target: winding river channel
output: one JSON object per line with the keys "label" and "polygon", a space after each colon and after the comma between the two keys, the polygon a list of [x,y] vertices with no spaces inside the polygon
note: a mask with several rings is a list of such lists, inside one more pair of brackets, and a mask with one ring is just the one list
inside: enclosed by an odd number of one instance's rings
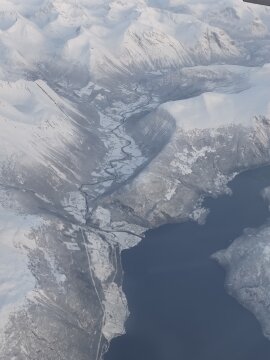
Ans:
{"label": "winding river channel", "polygon": [[165,226],[148,232],[145,239],[136,247],[123,252],[122,259],[124,274],[124,288],[131,314],[126,324],[127,334],[114,340],[111,344],[109,351],[104,360],[265,360],[270,360],[270,342],[263,336],[260,326],[255,317],[228,295],[224,289],[225,271],[210,257],[214,253],[229,246],[233,240],[240,236],[245,228],[256,228],[264,224],[269,216],[268,205],[259,194],[265,187],[270,186],[270,167],[264,167],[245,172],[236,177],[230,184],[232,196],[222,196],[216,199],[205,199],[205,206],[211,210],[204,226],[193,222]]}

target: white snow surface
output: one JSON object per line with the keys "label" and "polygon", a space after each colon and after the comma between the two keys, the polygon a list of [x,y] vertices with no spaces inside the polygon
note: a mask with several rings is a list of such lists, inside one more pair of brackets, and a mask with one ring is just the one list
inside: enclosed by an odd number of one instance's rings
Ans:
{"label": "white snow surface", "polygon": [[[266,7],[260,7],[244,4],[241,0],[215,1],[210,0],[194,1],[178,0],[174,1],[148,0],[130,0],[126,1],[114,0],[66,0],[49,0],[29,1],[3,0],[0,5],[0,45],[3,76],[15,76],[19,68],[32,70],[45,61],[52,63],[56,58],[70,66],[85,66],[94,78],[103,77],[105,72],[130,72],[132,67],[145,66],[153,70],[157,67],[165,67],[193,64],[199,59],[202,63],[214,59],[233,59],[244,55],[240,42],[235,40],[241,36],[266,37],[270,28],[269,13]],[[16,66],[16,71],[10,72],[10,61]]]}
{"label": "white snow surface", "polygon": [[[19,80],[14,82],[0,81],[0,124],[1,128],[0,135],[0,178],[4,168],[12,168],[13,164],[15,163],[24,168],[42,167],[50,171],[57,182],[62,181],[66,178],[66,174],[55,167],[54,157],[55,152],[65,153],[68,145],[78,142],[77,130],[71,120],[61,108],[61,106],[70,109],[69,103],[62,100],[41,80],[35,82],[23,80]],[[20,182],[19,177],[16,181]]]}
{"label": "white snow surface", "polygon": [[6,209],[0,207],[0,248],[1,246],[0,258],[0,329],[5,325],[12,313],[25,303],[26,299],[31,297],[35,287],[35,279],[28,267],[27,249],[36,247],[34,241],[30,239],[29,235],[34,227],[39,224],[39,219],[32,216],[20,216]]}
{"label": "white snow surface", "polygon": [[251,72],[249,88],[239,93],[235,93],[231,94],[218,92],[212,92],[204,93],[197,97],[185,100],[169,102],[159,107],[168,112],[176,121],[178,127],[187,130],[213,128],[218,128],[230,125],[254,126],[256,117],[261,117],[270,118],[270,96],[269,92],[270,76],[270,65],[266,65],[261,69],[256,69]]}

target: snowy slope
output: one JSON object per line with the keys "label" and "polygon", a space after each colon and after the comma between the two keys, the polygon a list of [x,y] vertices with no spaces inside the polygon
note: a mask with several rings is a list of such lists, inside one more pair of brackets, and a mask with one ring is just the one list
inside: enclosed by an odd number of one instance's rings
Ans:
{"label": "snowy slope", "polygon": [[13,83],[1,81],[0,86],[0,91],[1,105],[0,109],[1,123],[1,136],[0,140],[3,147],[1,154],[2,161],[10,156],[15,155],[20,156],[20,161],[29,161],[26,155],[32,158],[35,166],[42,162],[42,153],[48,152],[48,142],[52,146],[59,147],[59,151],[64,145],[64,141],[71,142],[74,135],[74,129],[56,104],[57,96],[49,97],[45,92],[47,87],[41,82],[29,82],[21,80]]}
{"label": "snowy slope", "polygon": [[[42,81],[31,82],[22,80],[13,83],[4,81],[0,82],[0,118],[1,124],[0,141],[1,145],[0,166],[0,172],[1,182],[11,185],[23,185],[25,181],[25,174],[33,169],[50,173],[50,181],[54,181],[56,186],[71,176],[75,179],[77,174],[72,174],[72,167],[67,171],[60,162],[61,158],[67,162],[66,153],[71,145],[76,143],[80,140],[77,129],[72,120],[68,115],[68,111],[72,110],[69,104],[64,102]],[[69,161],[72,161],[72,154],[68,154]],[[58,159],[54,158],[56,153],[58,154]]]}
{"label": "snowy slope", "polygon": [[[270,67],[267,65],[260,69],[252,69],[234,68],[233,72],[246,72],[248,79],[243,90],[232,92],[230,86],[226,89],[226,80],[224,79],[223,86],[215,91],[205,92],[198,96],[162,104],[155,113],[145,118],[145,122],[154,120],[151,131],[158,131],[153,124],[163,122],[165,129],[173,121],[175,126],[171,131],[171,138],[164,148],[142,172],[130,183],[112,195],[112,202],[120,201],[126,210],[131,203],[136,216],[149,226],[184,219],[190,217],[199,220],[199,215],[203,217],[206,213],[200,210],[200,199],[203,194],[216,195],[227,191],[226,184],[239,170],[269,162],[270,128],[270,99],[269,95]],[[146,135],[139,130],[138,138]],[[225,70],[220,68],[220,72]]]}
{"label": "snowy slope", "polygon": [[270,66],[266,65],[260,70],[254,69],[250,75],[249,88],[239,93],[230,94],[217,92],[207,92],[197,97],[181,101],[170,102],[162,105],[161,109],[166,111],[175,119],[177,126],[185,131],[195,129],[207,129],[211,128],[215,129],[232,125],[241,125],[249,127],[253,125],[256,118],[261,117],[270,118],[270,99],[269,94],[270,72]]}
{"label": "snowy slope", "polygon": [[[236,0],[214,2],[207,0],[201,2],[193,1],[162,2],[146,0],[122,2],[115,0],[99,1],[95,0],[90,2],[71,0],[64,2],[58,0],[42,1],[24,5],[12,0],[6,0],[0,6],[0,45],[2,52],[1,60],[5,68],[7,59],[23,69],[32,69],[42,62],[52,63],[52,56],[58,56],[55,65],[65,64],[68,68],[80,67],[91,77],[99,78],[105,76],[104,72],[123,74],[145,69],[152,70],[213,62],[238,62],[246,57],[246,48],[252,39],[267,38],[269,27],[269,12],[263,7],[259,9]],[[248,41],[243,39],[248,34]]]}

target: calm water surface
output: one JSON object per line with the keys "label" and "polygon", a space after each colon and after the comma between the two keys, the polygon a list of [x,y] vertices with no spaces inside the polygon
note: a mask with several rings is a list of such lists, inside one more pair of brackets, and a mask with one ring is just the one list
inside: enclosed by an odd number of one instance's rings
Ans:
{"label": "calm water surface", "polygon": [[204,204],[210,208],[210,214],[205,225],[201,226],[193,222],[175,225],[167,225],[153,231],[149,231],[145,239],[136,247],[124,252],[122,258],[124,273],[124,288],[131,314],[126,326],[127,334],[114,340],[104,360],[270,360],[270,341],[264,338],[259,325],[254,317],[225,292],[224,285],[225,274],[222,268],[210,258],[211,254],[226,247],[248,227],[258,227],[266,222],[269,215],[267,204],[260,195],[261,190],[270,184],[270,166],[246,172],[240,175],[229,184],[233,191],[233,196],[224,196],[217,199],[207,199]]}

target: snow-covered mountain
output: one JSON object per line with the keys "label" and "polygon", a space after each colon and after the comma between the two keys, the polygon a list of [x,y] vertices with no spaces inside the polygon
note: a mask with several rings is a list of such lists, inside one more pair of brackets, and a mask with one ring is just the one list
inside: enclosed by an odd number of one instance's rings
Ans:
{"label": "snow-covered mountain", "polygon": [[128,313],[126,300],[121,287],[121,250],[139,243],[146,229],[168,222],[192,219],[203,222],[208,211],[200,206],[205,195],[215,196],[228,191],[227,183],[236,173],[254,166],[270,163],[270,105],[269,101],[270,15],[269,8],[244,3],[240,0],[42,0],[1,0],[0,5],[0,294],[0,360],[49,359],[81,360],[102,358],[112,337],[124,333],[124,323]]}
{"label": "snow-covered mountain", "polygon": [[[129,74],[135,71],[155,70],[181,66],[204,64],[215,62],[238,63],[248,57],[247,48],[253,40],[267,40],[269,33],[268,10],[264,7],[260,8],[250,5],[243,5],[240,0],[220,1],[191,1],[163,2],[143,0],[139,1],[120,1],[114,0],[100,1],[94,0],[90,2],[70,0],[65,2],[57,0],[32,2],[26,5],[10,0],[6,0],[0,4],[0,24],[1,64],[9,70],[7,63],[13,62],[17,69],[32,71],[36,70],[43,64],[50,65],[58,71],[64,66],[70,71],[82,72],[93,78],[104,77],[106,73]],[[264,54],[258,54],[253,61],[263,61]]]}
{"label": "snow-covered mountain", "polygon": [[[203,194],[215,195],[226,190],[226,184],[239,170],[268,163],[270,154],[269,150],[270,130],[270,100],[269,96],[270,68],[268,64],[261,69],[253,69],[249,74],[245,90],[231,93],[227,91],[225,78],[223,84],[224,88],[209,92],[205,92],[198,96],[186,99],[164,103],[154,112],[146,117],[142,122],[151,122],[152,127],[148,132],[156,132],[155,125],[159,128],[162,121],[171,129],[171,137],[165,147],[137,177],[112,195],[112,201],[120,201],[125,211],[132,203],[132,209],[146,226],[156,225],[182,219],[186,217],[195,218],[198,214],[198,208]],[[145,137],[143,143],[148,141],[149,136],[144,127],[136,130],[140,133],[134,136],[140,138]],[[240,73],[245,72],[244,68],[234,67],[234,71]],[[169,125],[173,122],[174,126]]]}

